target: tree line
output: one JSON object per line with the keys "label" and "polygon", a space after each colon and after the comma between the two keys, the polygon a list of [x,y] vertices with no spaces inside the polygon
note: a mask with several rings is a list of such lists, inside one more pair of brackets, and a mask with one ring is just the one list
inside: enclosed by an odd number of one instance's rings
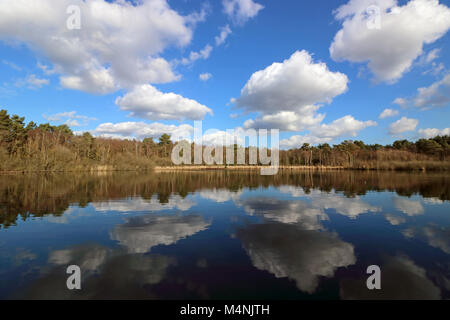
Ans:
{"label": "tree line", "polygon": [[[171,155],[174,144],[169,134],[162,134],[156,142],[151,136],[142,140],[117,139],[93,136],[87,132],[77,136],[66,124],[54,126],[47,123],[38,125],[34,122],[25,123],[25,118],[17,115],[9,115],[6,110],[0,110],[0,171],[63,171],[102,170],[146,170],[158,165],[172,165]],[[280,151],[280,165],[305,166],[336,166],[359,169],[450,169],[450,135],[424,139],[420,139],[415,142],[404,140],[395,141],[392,145],[366,144],[361,141],[353,141],[347,140],[332,146],[326,143],[313,146],[307,143],[298,148]],[[245,148],[246,163],[248,163],[251,148]]]}
{"label": "tree line", "polygon": [[6,110],[0,110],[0,171],[47,171],[108,170],[112,169],[121,170],[140,170],[151,169],[154,165],[163,164],[169,164],[170,158],[170,153],[173,144],[170,140],[170,135],[164,134],[159,138],[159,142],[155,142],[153,138],[147,138],[142,141],[136,140],[128,140],[94,137],[88,132],[76,136],[71,129],[66,125],[53,126],[48,123],[38,125],[34,122],[25,123],[25,118],[17,115],[9,115]]}

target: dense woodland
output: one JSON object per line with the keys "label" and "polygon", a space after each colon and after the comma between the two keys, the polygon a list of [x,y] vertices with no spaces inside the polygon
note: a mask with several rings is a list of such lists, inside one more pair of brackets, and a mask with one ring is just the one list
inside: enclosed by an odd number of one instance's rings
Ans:
{"label": "dense woodland", "polygon": [[[75,135],[67,125],[53,126],[47,123],[38,125],[33,122],[25,123],[25,118],[15,115],[9,115],[6,110],[0,110],[0,171],[50,171],[121,170],[148,170],[157,165],[172,165],[170,157],[174,144],[170,139],[170,135],[164,134],[156,141],[151,137],[141,140],[126,140],[96,137],[87,132],[82,135]],[[285,150],[280,151],[280,165],[309,166],[338,166],[346,168],[365,169],[441,170],[450,170],[450,136],[439,136],[431,139],[420,139],[415,142],[404,140],[395,141],[392,145],[367,145],[360,141],[345,141],[337,145],[321,144],[317,146],[306,144],[297,149]],[[247,147],[246,156],[248,164],[249,151]]]}

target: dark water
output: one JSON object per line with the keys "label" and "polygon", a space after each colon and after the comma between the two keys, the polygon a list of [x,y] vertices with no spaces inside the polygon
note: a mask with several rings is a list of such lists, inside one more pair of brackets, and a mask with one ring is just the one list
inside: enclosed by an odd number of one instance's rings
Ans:
{"label": "dark water", "polygon": [[[358,172],[304,172],[266,177],[244,172],[198,172],[194,173],[79,175],[60,175],[0,176],[0,298],[73,299],[135,298],[140,299],[334,299],[370,298],[397,299],[450,299],[450,176],[445,174]],[[74,264],[80,266],[82,273],[82,290],[71,291],[66,288],[66,267]],[[366,286],[368,265],[378,265],[381,269],[381,290],[369,291]]]}

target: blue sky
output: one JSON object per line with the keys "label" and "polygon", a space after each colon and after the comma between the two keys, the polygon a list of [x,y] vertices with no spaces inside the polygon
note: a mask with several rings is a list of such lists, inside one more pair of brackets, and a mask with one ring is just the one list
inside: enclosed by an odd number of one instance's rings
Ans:
{"label": "blue sky", "polygon": [[[62,0],[56,5],[49,0],[23,1],[3,0],[0,8],[0,107],[39,123],[69,124],[74,131],[89,131],[96,135],[119,137],[157,137],[165,131],[181,138],[189,133],[195,120],[203,120],[203,129],[280,128],[283,148],[297,147],[304,143],[337,143],[346,139],[355,139],[384,144],[403,138],[414,139],[441,134],[450,134],[449,117],[450,92],[449,55],[450,1],[425,0],[397,1],[392,0],[310,1],[225,0],[221,1],[186,0],[182,1],[149,0],[137,2],[90,0]],[[67,19],[75,16],[65,11],[70,4],[80,8],[80,29],[67,28]],[[220,42],[216,40],[223,30],[228,30]]]}

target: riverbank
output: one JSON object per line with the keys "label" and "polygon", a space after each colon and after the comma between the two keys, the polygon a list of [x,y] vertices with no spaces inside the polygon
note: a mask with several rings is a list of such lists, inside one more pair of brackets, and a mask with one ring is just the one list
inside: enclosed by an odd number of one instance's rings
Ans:
{"label": "riverbank", "polygon": [[[360,165],[352,167],[346,166],[311,166],[281,165],[277,168],[282,171],[315,170],[319,171],[332,170],[360,170],[383,171],[450,171],[450,161],[391,161],[389,162],[377,162],[360,164]],[[255,166],[247,165],[230,166],[220,165],[213,165],[209,166],[205,165],[188,165],[182,166],[158,166],[154,167],[154,172],[166,172],[189,171],[220,170],[258,170],[269,167],[267,166],[253,165]]]}
{"label": "riverbank", "polygon": [[[93,173],[104,174],[108,172],[148,172],[153,171],[157,173],[162,172],[200,171],[217,171],[221,170],[244,171],[253,171],[260,170],[264,168],[269,168],[269,166],[254,165],[234,165],[230,166],[222,165],[187,165],[173,166],[167,165],[163,166],[153,165],[141,166],[125,165],[121,166],[109,165],[99,165],[97,166],[73,166],[69,168],[59,168],[55,170],[0,170],[0,174],[14,174],[37,173],[62,173],[66,172],[79,173]],[[390,161],[388,162],[378,162],[364,163],[353,167],[345,166],[316,166],[294,165],[280,165],[278,168],[279,171],[302,171],[306,170],[321,171],[337,170],[374,171],[450,171],[450,161]]]}
{"label": "riverbank", "polygon": [[[270,168],[267,166],[253,165],[255,166],[247,165],[234,166],[216,165],[207,166],[203,165],[196,166],[156,166],[154,169],[155,172],[162,172],[185,171],[193,171],[216,170],[259,170],[265,168]],[[342,170],[346,168],[340,166],[279,166],[278,169],[281,170]]]}

